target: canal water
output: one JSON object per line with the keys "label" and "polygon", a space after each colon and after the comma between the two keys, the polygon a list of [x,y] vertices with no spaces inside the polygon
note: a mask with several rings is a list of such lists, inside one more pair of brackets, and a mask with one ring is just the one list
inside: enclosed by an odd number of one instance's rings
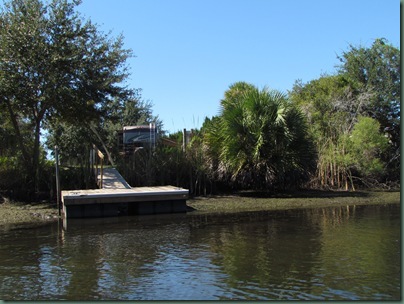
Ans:
{"label": "canal water", "polygon": [[7,300],[232,300],[401,300],[401,269],[400,204],[391,204],[380,206],[358,206],[241,213],[237,214],[207,214],[195,213],[78,220],[69,220],[66,231],[56,224],[38,228],[16,230],[0,233],[0,299]]}

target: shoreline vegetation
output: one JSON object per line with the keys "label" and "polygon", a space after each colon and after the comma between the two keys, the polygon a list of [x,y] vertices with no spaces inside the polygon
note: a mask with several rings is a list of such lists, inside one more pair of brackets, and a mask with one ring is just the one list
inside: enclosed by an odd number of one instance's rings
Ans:
{"label": "shoreline vegetation", "polygon": [[[400,190],[388,191],[383,191],[371,190],[350,192],[340,191],[323,191],[310,190],[288,193],[242,192],[232,195],[228,195],[205,197],[197,197],[187,200],[187,205],[192,212],[205,213],[234,213],[256,211],[287,210],[293,209],[312,208],[335,207],[353,205],[379,205],[400,203]],[[55,203],[42,202],[29,204],[11,201],[5,199],[0,205],[0,232],[16,229],[35,227],[58,221],[58,210]]]}
{"label": "shoreline vegetation", "polygon": [[211,198],[199,197],[187,201],[188,206],[200,212],[221,213],[230,213],[254,211],[286,210],[293,209],[312,208],[335,207],[351,205],[378,205],[400,203],[400,190],[386,191],[371,190],[350,192],[340,191],[325,191],[309,190],[290,193],[268,194],[264,193],[250,192],[240,193],[236,195],[215,196]]}

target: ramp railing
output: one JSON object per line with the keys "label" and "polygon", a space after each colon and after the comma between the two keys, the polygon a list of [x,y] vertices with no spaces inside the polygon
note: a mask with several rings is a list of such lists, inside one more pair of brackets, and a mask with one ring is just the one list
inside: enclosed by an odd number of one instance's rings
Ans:
{"label": "ramp railing", "polygon": [[[98,187],[101,189],[103,188],[103,164],[105,156],[104,155],[93,143],[93,165],[95,162],[95,165],[94,172]],[[100,178],[98,181],[98,165],[100,165]]]}

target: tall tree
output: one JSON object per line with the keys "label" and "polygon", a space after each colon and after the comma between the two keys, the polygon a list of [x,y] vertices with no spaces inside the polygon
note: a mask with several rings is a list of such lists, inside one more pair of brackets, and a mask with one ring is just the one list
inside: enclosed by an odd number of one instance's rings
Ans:
{"label": "tall tree", "polygon": [[341,64],[339,67],[339,73],[343,74],[348,78],[350,83],[355,83],[355,85],[362,88],[367,91],[372,92],[372,97],[366,109],[367,115],[375,119],[380,123],[381,131],[389,135],[392,144],[389,153],[385,155],[385,159],[389,164],[389,170],[395,173],[397,179],[400,175],[400,127],[401,115],[400,111],[401,99],[401,79],[400,50],[392,45],[386,39],[380,38],[375,40],[370,48],[350,45],[350,48],[339,57]]}
{"label": "tall tree", "polygon": [[[344,63],[340,67],[337,74],[330,76],[325,75],[305,84],[297,81],[290,93],[290,98],[295,104],[299,105],[308,118],[311,132],[314,137],[319,155],[317,167],[317,176],[316,185],[348,188],[349,179],[353,187],[352,178],[353,172],[363,178],[369,175],[364,168],[358,154],[353,154],[351,148],[353,142],[347,139],[352,136],[355,128],[364,129],[356,126],[362,116],[375,118],[380,128],[376,134],[383,133],[390,137],[390,146],[386,149],[380,149],[383,153],[371,158],[380,165],[387,166],[387,170],[378,170],[379,173],[385,171],[385,178],[392,180],[399,178],[400,163],[399,158],[399,153],[400,98],[399,84],[400,78],[399,57],[399,51],[386,43],[383,39],[377,39],[371,48],[357,48],[353,46],[339,58]],[[364,136],[369,136],[370,132],[363,132]],[[378,173],[378,178],[383,177]],[[370,128],[371,124],[366,124]],[[369,137],[369,141],[373,139]]]}
{"label": "tall tree", "polygon": [[400,121],[400,111],[401,89],[400,84],[401,80],[400,57],[400,50],[388,43],[386,39],[376,39],[371,47],[367,48],[361,46],[357,47],[350,45],[350,49],[338,57],[341,62],[339,69],[339,73],[345,75],[351,83],[355,83],[359,86],[364,87],[373,92],[373,97],[367,109],[369,115],[378,120],[381,124],[382,128],[388,127],[394,130],[399,127]]}
{"label": "tall tree", "polygon": [[[37,190],[38,171],[41,131],[57,119],[77,123],[99,119],[107,110],[113,97],[118,96],[122,97],[128,92],[122,84],[127,75],[126,59],[131,55],[131,51],[123,49],[123,37],[113,39],[102,33],[90,21],[84,22],[75,10],[80,1],[54,0],[47,4],[39,0],[11,0],[2,7],[0,14],[0,94],[2,111],[6,110],[13,125],[27,169],[33,174],[31,189]],[[31,124],[34,131],[33,142],[27,142],[22,136],[20,120]]]}

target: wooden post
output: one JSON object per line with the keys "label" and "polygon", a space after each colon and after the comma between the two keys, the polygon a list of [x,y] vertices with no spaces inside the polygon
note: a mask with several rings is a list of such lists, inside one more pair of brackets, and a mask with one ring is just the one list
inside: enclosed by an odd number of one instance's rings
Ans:
{"label": "wooden post", "polygon": [[60,179],[59,172],[60,174],[59,167],[59,162],[58,151],[58,147],[56,144],[55,149],[55,160],[56,178],[56,191],[57,199],[58,213],[60,217],[61,215],[61,206],[60,201],[61,203],[60,194]]}
{"label": "wooden post", "polygon": [[102,189],[103,181],[103,163],[104,155],[101,151],[97,149],[97,152],[99,157],[101,161],[100,176],[100,189]]}
{"label": "wooden post", "polygon": [[92,179],[94,175],[95,161],[95,152],[93,147],[91,150],[90,148],[90,181],[93,181],[93,179]]}
{"label": "wooden post", "polygon": [[96,164],[94,173],[95,177],[95,179],[97,186],[99,185],[98,176],[98,157],[95,156],[95,164]]}
{"label": "wooden post", "polygon": [[103,187],[103,159],[101,159],[101,163],[100,176],[100,189],[104,188]]}

